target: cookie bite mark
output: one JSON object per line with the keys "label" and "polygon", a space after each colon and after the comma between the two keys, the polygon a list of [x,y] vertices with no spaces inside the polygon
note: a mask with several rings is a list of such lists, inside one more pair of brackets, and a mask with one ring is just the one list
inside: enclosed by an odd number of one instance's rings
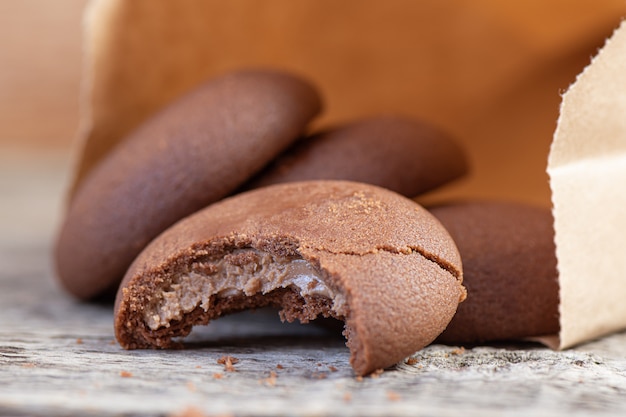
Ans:
{"label": "cookie bite mark", "polygon": [[[460,262],[454,243],[440,224],[426,210],[414,210],[416,203],[390,191],[364,184],[336,181],[317,181],[277,185],[234,196],[206,208],[182,220],[158,237],[139,255],[125,276],[116,300],[115,326],[117,339],[124,348],[167,348],[176,346],[175,339],[188,334],[194,325],[205,324],[221,315],[246,309],[268,306],[279,308],[282,320],[307,322],[319,317],[331,317],[345,322],[345,332],[354,370],[360,375],[390,366],[425,346],[444,330],[464,295]],[[455,266],[448,269],[441,266],[448,264]]]}
{"label": "cookie bite mark", "polygon": [[[234,250],[220,259],[195,262],[172,275],[170,282],[166,285],[149,300],[143,313],[143,319],[148,327],[152,330],[170,326],[170,322],[183,320],[183,316],[199,307],[206,312],[221,300],[269,294],[278,289],[287,289],[293,291],[303,302],[302,314],[288,315],[285,311],[280,317],[291,322],[295,317],[304,323],[317,317],[316,311],[305,311],[307,306],[314,305],[314,299],[325,300],[329,311],[318,312],[326,317],[331,316],[341,319],[345,317],[345,297],[336,289],[324,282],[323,278],[313,265],[301,258],[280,256],[250,248]],[[273,304],[282,300],[276,299],[267,301]]]}
{"label": "cookie bite mark", "polygon": [[345,294],[315,266],[295,253],[287,255],[265,251],[254,247],[229,247],[228,242],[224,242],[223,255],[210,255],[201,250],[177,260],[166,270],[156,270],[136,280],[122,291],[122,301],[117,313],[116,325],[117,337],[123,347],[131,349],[153,347],[168,348],[176,345],[172,338],[186,336],[194,325],[205,324],[221,315],[247,309],[269,306],[280,308],[281,320],[291,322],[295,320],[306,323],[320,316],[344,320],[347,311]]}

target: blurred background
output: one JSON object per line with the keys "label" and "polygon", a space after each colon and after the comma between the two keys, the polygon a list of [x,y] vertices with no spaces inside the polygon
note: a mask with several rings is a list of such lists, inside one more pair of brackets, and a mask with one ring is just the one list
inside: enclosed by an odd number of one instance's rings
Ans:
{"label": "blurred background", "polygon": [[0,145],[2,150],[13,148],[28,150],[52,150],[67,149],[75,134],[78,120],[78,102],[81,67],[81,14],[87,0],[64,0],[57,2],[42,0],[0,0]]}
{"label": "blurred background", "polygon": [[[545,173],[546,158],[558,115],[559,98],[626,14],[626,0],[535,0],[507,2],[497,0],[413,1],[304,1],[300,2],[235,0],[227,2],[185,0],[180,2],[111,0],[98,2],[100,31],[89,47],[98,46],[99,54],[94,58],[98,67],[82,106],[93,106],[94,130],[86,134],[88,140],[113,142],[119,138],[99,138],[97,132],[119,137],[160,106],[201,79],[241,65],[272,64],[302,73],[318,82],[328,102],[319,126],[384,111],[405,112],[436,124],[452,132],[467,148],[473,168],[470,178],[441,191],[440,195],[510,198],[549,205],[549,190]],[[78,141],[79,102],[83,63],[83,12],[88,0],[0,0],[0,161],[4,178],[3,205],[12,165],[40,165],[56,157],[65,173],[75,163],[68,156]],[[163,69],[164,77],[149,77],[151,66]],[[152,53],[156,63],[132,59]],[[179,76],[185,67],[192,76]],[[116,89],[119,79],[127,82]],[[123,126],[122,132],[110,126]]]}
{"label": "blurred background", "polygon": [[79,118],[79,89],[81,74],[82,15],[86,0],[63,0],[58,2],[42,0],[0,0],[0,264],[3,270],[2,275],[10,274],[16,249],[27,247],[30,252],[39,248],[46,253],[60,217],[70,166],[70,148],[75,137]]}

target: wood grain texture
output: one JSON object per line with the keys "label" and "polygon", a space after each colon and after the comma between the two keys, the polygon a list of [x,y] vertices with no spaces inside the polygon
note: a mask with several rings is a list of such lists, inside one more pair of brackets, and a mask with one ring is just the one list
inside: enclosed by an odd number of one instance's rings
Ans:
{"label": "wood grain texture", "polygon": [[[497,416],[544,415],[556,416],[595,415],[624,415],[626,387],[626,334],[618,334],[565,352],[555,352],[537,345],[524,343],[460,348],[453,346],[434,345],[412,355],[413,359],[373,377],[356,379],[348,363],[349,354],[342,338],[312,326],[284,325],[264,311],[223,318],[191,334],[185,350],[165,351],[124,351],[113,341],[112,306],[79,303],[68,296],[55,283],[49,253],[63,184],[66,159],[31,159],[11,164],[0,155],[0,319],[0,415],[95,416],[175,416],[194,409],[199,415],[275,416],[280,415],[324,416],[431,415]],[[225,354],[239,359],[231,373],[216,361]]]}

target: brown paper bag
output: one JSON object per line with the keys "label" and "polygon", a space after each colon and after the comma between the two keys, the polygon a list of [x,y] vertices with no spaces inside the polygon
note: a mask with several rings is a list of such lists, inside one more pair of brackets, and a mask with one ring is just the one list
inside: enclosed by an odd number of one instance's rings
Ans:
{"label": "brown paper bag", "polygon": [[626,24],[624,22],[563,97],[561,111],[550,154],[548,170],[550,177],[554,207],[560,290],[560,310],[561,324],[559,347],[564,348],[626,327],[626,224]]}
{"label": "brown paper bag", "polygon": [[[324,114],[312,128],[382,112],[404,113],[438,125],[454,134],[468,151],[472,168],[471,176],[421,199],[428,200],[452,197],[501,198],[550,205],[550,191],[546,163],[559,110],[560,96],[626,14],[626,4],[621,0],[531,0],[507,3],[497,0],[450,1],[376,0],[261,0],[180,0],[91,0],[86,15],[85,62],[82,123],[72,189],[111,148],[160,107],[207,78],[236,68],[266,66],[289,70],[309,78],[319,86],[326,101]],[[575,217],[580,206],[596,225],[612,218],[624,222],[617,214],[603,207],[601,218],[590,204],[584,204],[585,193],[567,191],[569,175],[580,175],[578,160],[587,150],[572,153],[567,140],[576,122],[568,121],[583,87],[573,87],[566,97],[551,160],[561,284],[561,348],[622,327],[626,322],[618,298],[616,251],[624,243],[614,236],[609,251],[605,242],[579,238],[588,231],[588,218]],[[600,174],[581,178],[581,185],[601,180]],[[595,263],[587,257],[574,258],[581,253],[595,254]],[[603,160],[612,158],[603,152],[595,155]],[[612,140],[607,152],[619,147]],[[579,297],[592,291],[593,297]]]}
{"label": "brown paper bag", "polygon": [[245,66],[273,66],[304,74],[320,86],[326,100],[326,109],[316,126],[382,112],[398,112],[422,118],[449,130],[466,145],[473,168],[473,176],[443,191],[451,195],[512,198],[548,205],[550,200],[545,165],[560,101],[559,92],[567,88],[626,11],[623,0],[537,0],[510,2],[491,0],[468,1],[358,0],[306,0],[294,1],[205,0],[92,0],[87,11],[83,119],[74,183],[78,181],[116,142],[161,106],[208,77]]}

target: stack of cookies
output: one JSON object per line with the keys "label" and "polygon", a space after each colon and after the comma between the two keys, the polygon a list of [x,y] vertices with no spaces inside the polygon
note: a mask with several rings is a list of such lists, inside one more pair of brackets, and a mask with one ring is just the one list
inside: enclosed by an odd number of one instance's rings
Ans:
{"label": "stack of cookies", "polygon": [[126,348],[166,348],[175,345],[172,339],[187,335],[192,327],[231,312],[266,306],[278,307],[282,319],[307,322],[323,316],[343,321],[353,369],[361,375],[390,366],[437,339],[454,344],[546,335],[558,331],[558,292],[551,217],[549,211],[509,203],[467,202],[443,205],[426,209],[411,199],[468,173],[468,164],[462,148],[447,134],[423,122],[397,116],[368,117],[316,133],[307,128],[323,105],[314,85],[291,74],[268,70],[250,70],[230,73],[205,83],[153,116],[112,150],[80,183],[73,194],[56,244],[55,257],[59,280],[70,293],[83,300],[115,297],[115,330],[119,343]]}

